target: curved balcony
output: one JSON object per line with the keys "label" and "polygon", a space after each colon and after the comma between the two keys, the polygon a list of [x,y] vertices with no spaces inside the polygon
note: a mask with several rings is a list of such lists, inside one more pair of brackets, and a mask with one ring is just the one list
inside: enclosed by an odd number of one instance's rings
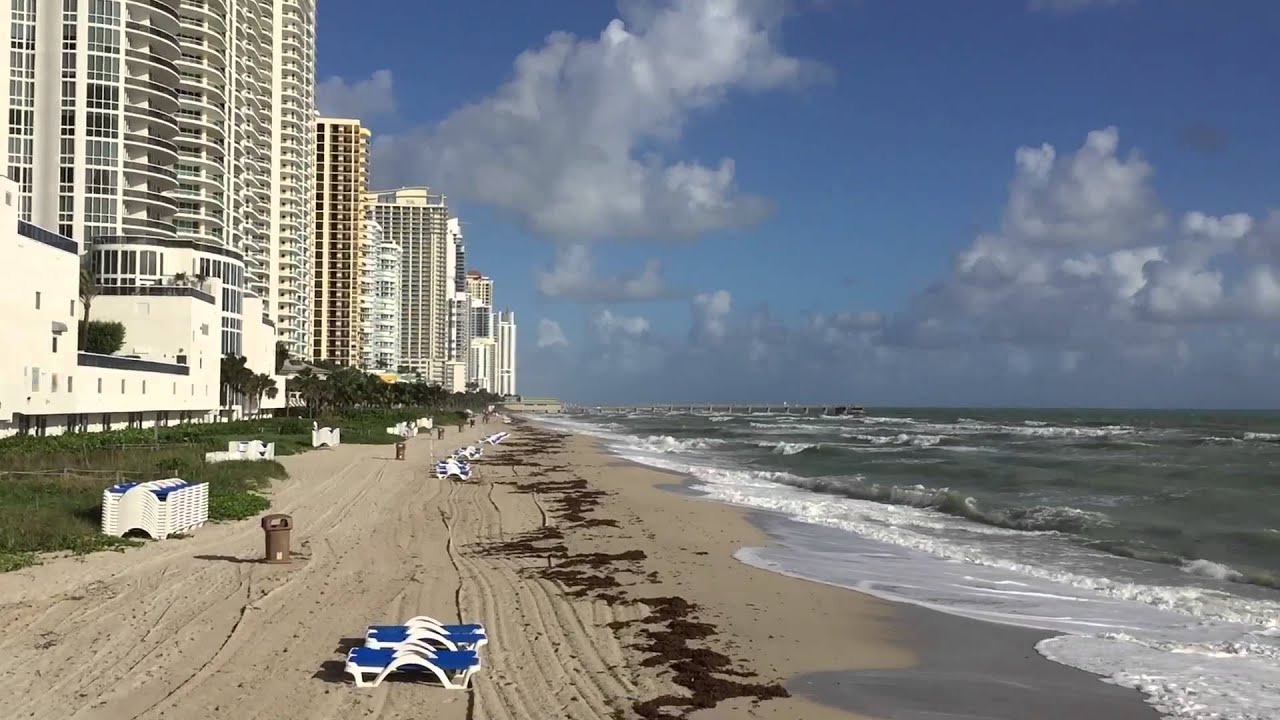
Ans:
{"label": "curved balcony", "polygon": [[170,191],[176,189],[178,183],[175,171],[172,166],[162,166],[143,161],[123,160],[122,165],[127,184],[131,180],[143,179],[164,191]]}
{"label": "curved balcony", "polygon": [[131,217],[126,215],[121,217],[119,221],[123,232],[143,236],[154,236],[172,237],[176,236],[176,227],[173,223],[146,217]]}
{"label": "curved balcony", "polygon": [[156,11],[165,16],[169,17],[176,23],[180,21],[179,4],[176,0],[134,0],[130,4],[136,6],[144,6]]}
{"label": "curved balcony", "polygon": [[122,195],[126,204],[133,202],[141,203],[165,213],[172,213],[176,211],[177,206],[174,199],[165,194],[146,189],[137,189],[126,187],[122,189]]}
{"label": "curved balcony", "polygon": [[165,85],[176,86],[181,80],[178,68],[174,60],[153,52],[130,49],[125,49],[126,69],[127,74],[145,74],[154,81]]}
{"label": "curved balcony", "polygon": [[125,20],[126,40],[141,40],[149,43],[151,51],[163,54],[175,59],[181,55],[179,40],[175,33],[157,25],[130,20]]}
{"label": "curved balcony", "polygon": [[178,134],[178,125],[173,115],[148,107],[137,105],[131,105],[125,104],[123,109],[126,119],[140,122],[144,128],[159,137],[171,139]]}
{"label": "curved balcony", "polygon": [[125,133],[121,134],[125,145],[144,149],[148,155],[147,160],[153,164],[164,165],[170,165],[178,162],[178,153],[176,144],[168,140],[153,135],[138,133]]}
{"label": "curved balcony", "polygon": [[[155,109],[161,112],[177,110],[179,106],[178,97],[176,90],[176,86],[163,84],[144,78],[125,76],[123,80],[126,90],[139,93],[150,100]],[[137,104],[126,98],[126,104]]]}
{"label": "curved balcony", "polygon": [[184,30],[200,30],[213,34],[225,35],[227,28],[226,22],[227,14],[224,4],[219,12],[208,3],[190,2],[183,2],[181,9]]}
{"label": "curved balcony", "polygon": [[[204,172],[200,175],[190,176],[194,181],[212,185],[215,182],[213,178],[220,176],[224,171],[223,162],[214,156],[206,156],[200,155],[184,154],[183,158],[183,162],[197,165]],[[186,180],[187,176],[182,177]]]}

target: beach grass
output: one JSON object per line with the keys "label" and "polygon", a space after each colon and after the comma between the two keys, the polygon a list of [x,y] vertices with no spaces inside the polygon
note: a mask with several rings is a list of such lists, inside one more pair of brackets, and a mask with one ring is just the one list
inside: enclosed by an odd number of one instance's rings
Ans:
{"label": "beach grass", "polygon": [[[311,451],[312,418],[287,417],[40,437],[17,437],[0,440],[0,573],[36,564],[41,553],[56,552],[86,553],[140,545],[139,541],[100,534],[100,509],[103,490],[117,483],[179,477],[192,483],[209,483],[209,520],[214,521],[242,520],[259,514],[271,507],[267,492],[272,480],[288,477],[284,467],[273,461],[237,461],[209,464],[204,462],[204,452],[227,449],[227,442],[254,439],[275,444],[277,456]],[[392,444],[401,439],[385,430],[397,422],[430,416],[439,424],[456,424],[462,417],[461,413],[404,409],[367,411],[315,419],[320,426],[342,427],[342,441],[349,444]]]}

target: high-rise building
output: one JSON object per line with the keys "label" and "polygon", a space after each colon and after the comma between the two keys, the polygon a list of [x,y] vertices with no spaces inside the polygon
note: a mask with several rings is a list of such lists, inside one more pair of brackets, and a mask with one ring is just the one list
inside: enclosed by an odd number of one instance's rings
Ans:
{"label": "high-rise building", "polygon": [[496,313],[496,336],[495,385],[492,392],[505,396],[517,394],[516,387],[516,347],[517,329],[514,311],[507,310]]}
{"label": "high-rise building", "polygon": [[466,280],[466,254],[460,219],[450,217],[447,227],[451,249],[447,259],[446,278],[450,279],[447,293],[449,298],[448,305],[447,358],[443,384],[446,389],[455,392],[465,391],[468,378],[467,367],[469,363],[470,333],[470,304]]}
{"label": "high-rise building", "polygon": [[5,173],[18,182],[20,218],[74,237],[91,256],[100,284],[108,287],[220,281],[222,352],[246,356],[255,370],[270,371],[277,326],[295,347],[306,309],[289,311],[285,289],[295,296],[310,291],[298,279],[305,276],[311,145],[294,121],[314,117],[315,0],[66,0],[61,3],[2,0],[9,10],[11,51],[0,64],[9,81],[7,124],[0,129],[8,152]]}
{"label": "high-rise building", "polygon": [[311,312],[312,358],[358,367],[363,361],[365,313],[373,313],[372,305],[362,306],[366,297],[371,304],[376,290],[372,273],[376,266],[365,268],[365,253],[376,253],[368,238],[364,203],[368,193],[369,130],[353,119],[318,118],[316,122],[315,142],[314,237],[311,252],[313,272]]}
{"label": "high-rise building", "polygon": [[371,274],[372,297],[367,300],[371,311],[365,320],[365,336],[363,352],[363,365],[366,370],[379,371],[396,371],[400,366],[399,332],[400,328],[400,310],[401,254],[399,245],[388,237],[373,219],[366,219],[366,236],[373,251],[366,256],[365,266]]}
{"label": "high-rise building", "polygon": [[276,29],[274,33],[272,127],[273,137],[271,204],[269,210],[271,250],[275,271],[270,277],[268,314],[277,322],[277,335],[290,351],[303,358],[310,346],[310,300],[312,265],[309,250],[312,235],[315,132],[316,24],[316,0],[273,0],[276,10]]}
{"label": "high-rise building", "polygon": [[448,274],[453,249],[449,240],[448,227],[449,212],[445,195],[432,193],[426,186],[374,192],[367,197],[371,216],[381,227],[387,239],[396,243],[401,250],[401,278],[400,363],[429,380],[444,385],[448,359],[449,303],[453,283]]}

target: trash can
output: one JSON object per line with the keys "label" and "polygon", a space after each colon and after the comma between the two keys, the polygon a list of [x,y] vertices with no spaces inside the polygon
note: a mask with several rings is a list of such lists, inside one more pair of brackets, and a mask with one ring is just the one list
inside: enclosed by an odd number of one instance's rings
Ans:
{"label": "trash can", "polygon": [[395,448],[395,456],[396,460],[405,460],[406,448],[406,442],[397,442]]}
{"label": "trash can", "polygon": [[285,514],[272,514],[263,517],[261,523],[265,537],[265,563],[291,563],[290,550],[290,544],[292,525],[292,517]]}

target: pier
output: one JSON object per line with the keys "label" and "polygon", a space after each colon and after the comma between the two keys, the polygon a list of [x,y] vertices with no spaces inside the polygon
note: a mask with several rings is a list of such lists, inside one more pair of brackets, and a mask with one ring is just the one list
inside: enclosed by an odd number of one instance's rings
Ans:
{"label": "pier", "polygon": [[812,405],[766,404],[741,405],[735,404],[660,404],[654,405],[620,406],[565,406],[565,412],[592,414],[610,414],[636,412],[711,415],[724,414],[729,415],[776,414],[822,416],[865,416],[865,409],[860,405]]}

